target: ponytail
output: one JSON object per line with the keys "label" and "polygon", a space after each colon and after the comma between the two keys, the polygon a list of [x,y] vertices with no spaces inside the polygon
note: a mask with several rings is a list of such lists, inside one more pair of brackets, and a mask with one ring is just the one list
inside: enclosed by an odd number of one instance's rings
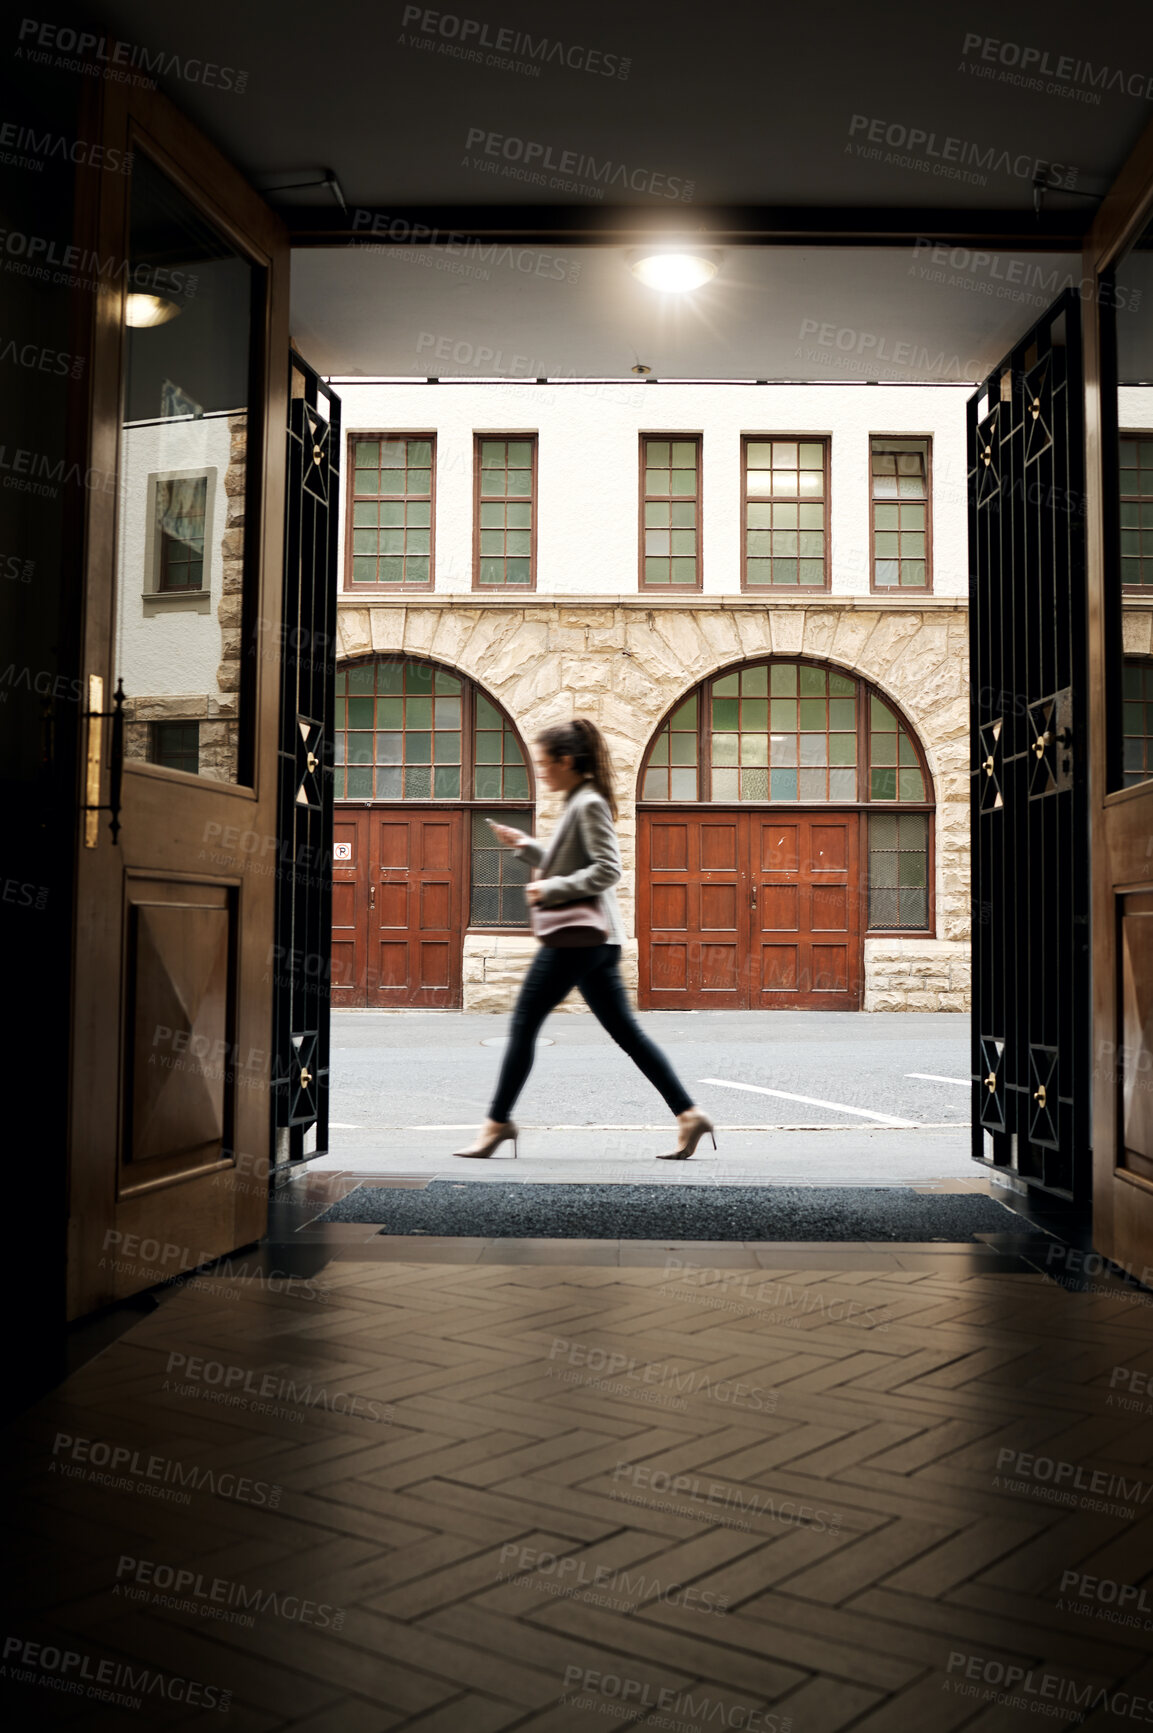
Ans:
{"label": "ponytail", "polygon": [[572,722],[554,725],[537,736],[537,742],[553,760],[571,756],[575,772],[590,782],[606,801],[614,821],[618,815],[611,758],[604,736],[595,724],[587,718],[577,717]]}

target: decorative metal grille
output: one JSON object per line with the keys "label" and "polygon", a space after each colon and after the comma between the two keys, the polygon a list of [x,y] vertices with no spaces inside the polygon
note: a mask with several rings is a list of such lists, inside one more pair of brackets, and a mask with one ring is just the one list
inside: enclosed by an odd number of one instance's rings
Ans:
{"label": "decorative metal grille", "polygon": [[1080,302],[1069,292],[1021,340],[969,402],[969,473],[974,1002],[973,1023],[973,1157],[1049,1192],[1080,1199],[1090,1191],[1089,1106],[1089,899],[1085,716],[1085,539]]}
{"label": "decorative metal grille", "polygon": [[275,1126],[290,1129],[290,1156],[301,1157],[305,1130],[315,1123],[317,1151],[325,1150],[328,1142],[332,888],[333,740],[337,590],[339,579],[337,536],[341,402],[299,356],[292,355],[290,382],[279,763],[276,940],[274,959],[273,1105]]}

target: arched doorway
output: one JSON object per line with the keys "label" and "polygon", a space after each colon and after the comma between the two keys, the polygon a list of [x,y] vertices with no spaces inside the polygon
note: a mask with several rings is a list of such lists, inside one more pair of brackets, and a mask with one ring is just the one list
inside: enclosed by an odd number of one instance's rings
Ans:
{"label": "arched doorway", "polygon": [[456,1009],[461,1005],[463,940],[466,931],[518,932],[528,927],[523,890],[528,871],[511,853],[498,847],[485,821],[490,816],[532,832],[532,775],[522,741],[507,714],[466,675],[420,657],[382,656],[341,666],[336,677],[333,929],[333,1006]]}
{"label": "arched doorway", "polygon": [[638,930],[640,1005],[653,1009],[808,1008],[859,1010],[864,992],[864,937],[933,932],[933,787],[922,747],[898,708],[863,679],[809,658],[767,658],[722,671],[685,696],[660,726],[645,756],[638,789]]}

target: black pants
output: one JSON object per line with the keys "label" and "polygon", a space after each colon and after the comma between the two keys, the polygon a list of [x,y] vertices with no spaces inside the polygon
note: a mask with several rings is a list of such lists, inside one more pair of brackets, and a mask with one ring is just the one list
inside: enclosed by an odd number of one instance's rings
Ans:
{"label": "black pants", "polygon": [[492,1120],[505,1124],[530,1072],[534,1058],[536,1037],[549,1013],[565,998],[575,985],[602,1026],[656,1088],[675,1115],[687,1110],[693,1103],[660,1049],[641,1029],[631,1011],[619,973],[620,946],[602,945],[593,947],[568,949],[540,948],[523,983],[512,1018],[510,1036],[490,1113]]}

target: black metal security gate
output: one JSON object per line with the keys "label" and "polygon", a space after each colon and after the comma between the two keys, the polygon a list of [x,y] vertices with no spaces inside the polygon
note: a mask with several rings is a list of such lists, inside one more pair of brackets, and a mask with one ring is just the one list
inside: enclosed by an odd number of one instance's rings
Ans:
{"label": "black metal security gate", "polygon": [[973,1013],[973,1157],[1047,1191],[1079,1200],[1090,1192],[1090,985],[1086,703],[1085,503],[1080,304],[1070,291],[1019,342],[968,403],[970,575],[974,1006]]}
{"label": "black metal security gate", "polygon": [[291,358],[287,472],[287,511],[281,661],[276,934],[274,957],[273,1099],[275,1128],[289,1130],[289,1159],[302,1157],[305,1131],[315,1123],[317,1152],[328,1148],[333,790],[332,754],[336,629],[340,447],[340,401],[299,355]]}

